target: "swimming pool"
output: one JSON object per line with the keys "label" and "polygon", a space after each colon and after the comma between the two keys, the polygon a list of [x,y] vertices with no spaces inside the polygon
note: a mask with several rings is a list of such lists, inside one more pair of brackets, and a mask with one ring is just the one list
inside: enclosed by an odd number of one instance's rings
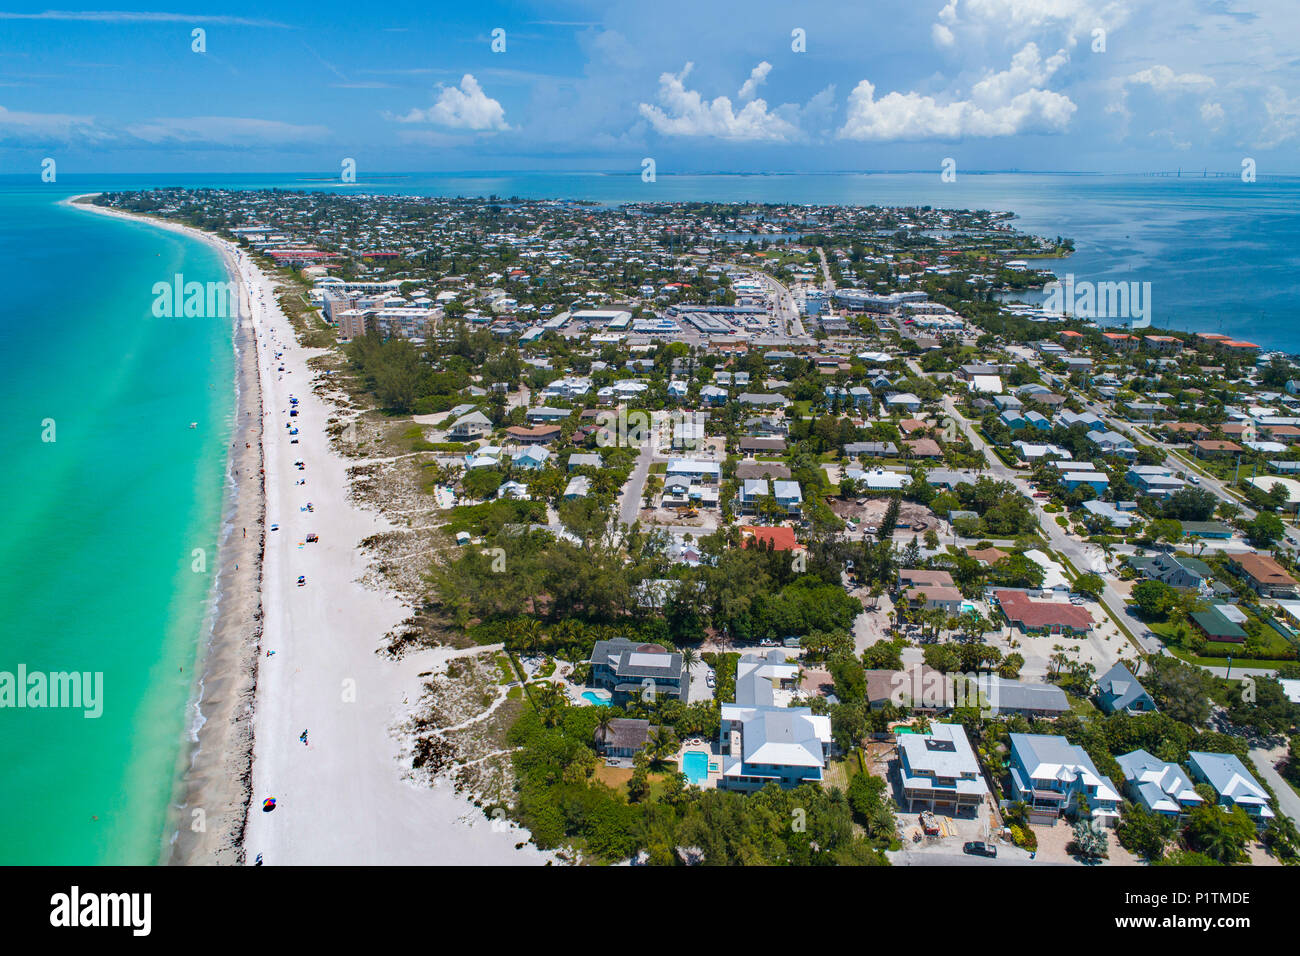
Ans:
{"label": "swimming pool", "polygon": [[707,781],[709,765],[709,754],[701,751],[688,751],[683,754],[682,761],[682,770],[691,784],[699,785]]}
{"label": "swimming pool", "polygon": [[593,706],[611,706],[612,702],[612,698],[607,696],[603,696],[598,692],[588,690],[582,693],[581,697]]}

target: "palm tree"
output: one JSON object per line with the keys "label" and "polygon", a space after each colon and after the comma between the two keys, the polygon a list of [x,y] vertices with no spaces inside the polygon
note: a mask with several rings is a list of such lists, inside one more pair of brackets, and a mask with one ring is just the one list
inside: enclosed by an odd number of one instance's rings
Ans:
{"label": "palm tree", "polygon": [[616,718],[611,708],[606,708],[602,707],[598,716],[596,726],[596,736],[602,745],[607,743],[609,730]]}
{"label": "palm tree", "polygon": [[683,668],[685,673],[689,675],[692,668],[699,660],[699,656],[695,650],[691,648],[684,648],[679,652],[682,659]]}
{"label": "palm tree", "polygon": [[671,728],[663,725],[656,727],[651,734],[647,743],[649,753],[652,763],[657,767],[661,765],[667,757],[675,753],[680,746]]}
{"label": "palm tree", "polygon": [[549,727],[555,726],[563,710],[568,704],[568,699],[566,694],[558,684],[551,682],[546,682],[537,692],[537,707],[541,712],[543,723]]}

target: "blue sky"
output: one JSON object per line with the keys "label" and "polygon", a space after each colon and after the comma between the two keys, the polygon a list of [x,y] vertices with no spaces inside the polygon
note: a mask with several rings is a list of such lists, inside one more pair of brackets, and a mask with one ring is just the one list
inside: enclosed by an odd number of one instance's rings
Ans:
{"label": "blue sky", "polygon": [[[1249,155],[1262,173],[1300,173],[1300,6],[1293,0],[857,0],[843,3],[691,0],[519,3],[358,2],[169,4],[144,11],[7,6],[0,0],[0,170],[13,173],[57,157],[60,172],[335,171],[347,156],[362,170],[639,170],[643,156],[655,158],[659,172],[933,169],[952,156],[961,169],[1129,171],[1180,167],[1234,170]],[[205,30],[205,52],[193,52],[193,29]],[[504,52],[493,52],[493,30],[504,31]]]}

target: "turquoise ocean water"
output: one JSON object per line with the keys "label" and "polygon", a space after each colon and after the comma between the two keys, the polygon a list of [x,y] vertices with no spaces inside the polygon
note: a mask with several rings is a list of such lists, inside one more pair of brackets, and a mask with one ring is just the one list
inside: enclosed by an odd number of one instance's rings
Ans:
{"label": "turquoise ocean water", "polygon": [[[646,185],[635,175],[495,173],[385,175],[342,188],[306,175],[63,177],[57,185],[0,177],[0,271],[8,294],[0,314],[0,434],[6,454],[0,489],[8,513],[0,525],[0,671],[101,671],[105,682],[103,717],[85,720],[78,711],[0,709],[0,863],[151,863],[159,858],[182,741],[216,557],[233,402],[232,323],[219,319],[158,319],[151,316],[152,286],[180,271],[189,280],[222,280],[220,259],[203,244],[138,224],[118,222],[57,205],[59,199],[78,192],[174,185],[301,188],[349,192],[585,199],[599,202],[715,200],[974,207],[1015,211],[1029,232],[1075,237],[1078,253],[1055,268],[1094,281],[1122,278],[1153,282],[1154,324],[1192,330],[1229,331],[1269,347],[1300,353],[1300,179],[1220,180],[1044,175],[965,175],[946,185],[935,174],[668,176]],[[206,550],[206,573],[191,571],[195,548]],[[41,441],[46,419],[54,420],[55,442]]]}
{"label": "turquoise ocean water", "polygon": [[[74,710],[0,709],[0,863],[152,863],[158,859],[212,573],[233,404],[232,323],[218,319],[159,320],[151,315],[152,284],[180,272],[189,280],[223,279],[219,257],[205,246],[152,228],[57,206],[49,186],[6,189],[0,202],[0,261],[9,305],[0,321],[0,429],[7,466],[0,471],[0,496],[7,508],[0,526],[0,671],[86,671],[103,673],[103,714],[91,719]],[[206,549],[206,573],[191,570],[195,548]],[[46,420],[53,420],[54,441],[48,442]]]}

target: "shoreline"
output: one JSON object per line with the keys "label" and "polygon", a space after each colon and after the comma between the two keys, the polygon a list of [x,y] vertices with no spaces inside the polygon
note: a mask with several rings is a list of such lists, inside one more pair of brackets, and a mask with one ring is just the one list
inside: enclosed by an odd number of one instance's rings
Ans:
{"label": "shoreline", "polygon": [[[240,400],[228,479],[240,473],[239,441],[250,440],[261,464],[259,495],[232,487],[237,510],[255,507],[259,522],[223,519],[220,587],[196,692],[201,727],[188,722],[181,777],[165,839],[171,863],[291,865],[542,865],[553,857],[529,843],[526,830],[494,825],[481,810],[442,779],[431,786],[414,780],[402,728],[412,719],[428,674],[444,668],[457,651],[437,647],[393,661],[380,653],[387,634],[411,614],[411,606],[390,586],[365,584],[372,571],[361,541],[396,529],[387,516],[355,502],[348,471],[356,464],[333,449],[326,426],[337,409],[313,387],[319,378],[308,362],[325,351],[302,347],[275,298],[276,281],[229,241],[178,223],[91,206],[93,211],[165,228],[203,240],[220,251],[239,288],[241,312],[236,338]],[[254,394],[259,395],[258,443],[240,432]],[[245,565],[243,538],[232,533],[244,526],[257,529],[255,558]],[[276,798],[276,813],[254,812],[271,795]],[[199,809],[207,824],[201,833],[190,828]],[[226,569],[237,561],[240,570],[228,589]],[[300,418],[288,415],[295,399]]]}
{"label": "shoreline", "polygon": [[[259,648],[262,632],[261,577],[265,539],[265,493],[263,467],[262,391],[257,371],[257,343],[247,302],[248,293],[231,248],[220,239],[190,227],[101,207],[82,200],[90,194],[65,199],[67,205],[104,215],[160,227],[203,241],[220,254],[227,276],[239,289],[240,314],[233,318],[234,378],[235,398],[218,539],[217,568],[210,590],[196,665],[197,678],[186,705],[187,718],[158,862],[169,864],[238,864],[243,862],[242,840],[247,818],[253,748],[252,706],[256,687]],[[248,480],[256,480],[256,491],[246,489]]]}

